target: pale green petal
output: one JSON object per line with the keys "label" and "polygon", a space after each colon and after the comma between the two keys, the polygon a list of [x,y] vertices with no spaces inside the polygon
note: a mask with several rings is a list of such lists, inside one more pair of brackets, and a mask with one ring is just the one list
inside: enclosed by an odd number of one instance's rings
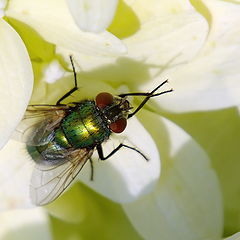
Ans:
{"label": "pale green petal", "polygon": [[54,83],[55,82],[64,76],[65,72],[65,71],[61,66],[58,61],[54,60],[48,65],[47,65],[43,71],[43,78],[42,80],[50,84]]}
{"label": "pale green petal", "polygon": [[32,88],[33,82],[33,76],[31,64],[28,54],[24,45],[21,39],[14,29],[9,25],[2,19],[0,19],[0,88],[0,107],[0,120],[0,148],[7,142],[10,136],[19,122],[23,116],[25,110],[31,95]]}
{"label": "pale green petal", "polygon": [[37,208],[36,209],[26,210],[17,210],[5,212],[0,214],[0,226],[1,224],[0,233],[0,240],[20,240],[24,239],[28,240],[32,239],[37,240],[52,240],[51,233],[48,221],[48,217],[46,213],[43,209]]}
{"label": "pale green petal", "polygon": [[115,12],[118,2],[118,0],[66,0],[71,13],[74,19],[76,24],[78,25],[80,29],[84,31],[95,32],[97,33],[102,31],[106,29],[110,24],[114,16]]}
{"label": "pale green petal", "polygon": [[154,17],[158,16],[162,15],[161,16],[165,17],[165,16],[177,14],[186,11],[191,11],[192,7],[191,3],[187,0],[161,0],[161,2],[157,0],[148,0],[147,4],[146,1],[142,0],[135,1],[131,0],[124,0],[124,2],[133,8],[140,20],[142,24],[143,23],[148,21]]}
{"label": "pale green petal", "polygon": [[160,160],[157,149],[154,142],[149,134],[135,117],[134,118],[130,120],[129,119],[127,129],[119,136],[112,136],[107,142],[103,144],[103,148],[105,155],[115,148],[121,143],[134,147],[141,151],[149,160],[148,162],[138,153],[130,149],[121,149],[110,158],[105,161],[99,161],[97,153],[94,156],[94,181],[90,181],[90,163],[84,168],[80,177],[83,181],[85,183],[99,193],[111,199],[116,202],[130,202],[151,191],[155,185],[160,175]]}
{"label": "pale green petal", "polygon": [[12,140],[10,140],[4,147],[0,152],[0,190],[1,188],[0,195],[0,212],[2,211],[20,208],[26,208],[33,207],[29,195],[29,190],[30,180],[34,164],[31,160],[29,155],[27,155],[26,146],[24,143],[17,142]]}
{"label": "pale green petal", "polygon": [[88,240],[124,240],[122,239],[131,240],[142,240],[142,239],[131,225],[120,204],[115,203],[108,199],[101,196],[82,184],[78,183],[68,192],[62,197],[55,201],[54,203],[47,206],[49,213],[55,217],[51,217],[51,228],[54,239],[59,240],[81,240],[79,239]]}
{"label": "pale green petal", "polygon": [[225,240],[240,240],[240,233],[237,233],[229,237],[224,239]]}
{"label": "pale green petal", "polygon": [[44,0],[39,1],[17,0],[11,0],[5,13],[9,17],[14,18],[27,24],[40,34],[45,40],[60,46],[66,48],[70,51],[76,51],[81,53],[101,55],[118,55],[126,52],[126,48],[120,40],[107,31],[97,34],[83,32],[78,28],[73,19],[64,0],[54,0],[50,1]]}
{"label": "pale green petal", "polygon": [[[187,1],[159,1],[153,0],[147,2],[143,0],[135,1],[126,1],[129,8],[136,15],[141,27],[131,26],[131,21],[127,22],[130,25],[124,25],[125,28],[121,30],[121,25],[115,24],[118,31],[122,31],[126,28],[135,30],[122,40],[128,46],[128,53],[125,58],[121,59],[117,62],[113,59],[111,66],[106,59],[102,58],[101,59],[82,55],[76,57],[79,61],[84,69],[94,70],[96,67],[108,69],[107,80],[114,82],[128,82],[129,85],[134,85],[134,90],[140,86],[142,91],[150,90],[164,80],[169,79],[171,85],[176,91],[172,94],[163,96],[157,100],[159,106],[169,111],[178,112],[198,111],[216,109],[238,105],[240,100],[239,95],[239,71],[240,61],[238,56],[240,45],[239,22],[240,5],[233,2],[221,1],[191,1],[192,5]],[[142,74],[142,69],[146,69],[145,74]],[[111,29],[114,30],[114,23]],[[125,16],[123,11],[121,16]]]}
{"label": "pale green petal", "polygon": [[134,226],[144,239],[153,239],[170,240],[175,239],[182,240],[213,240],[221,238],[223,223],[223,213],[221,196],[218,181],[215,174],[210,165],[208,157],[198,144],[185,132],[171,122],[156,115],[145,111],[140,114],[143,121],[155,139],[158,139],[158,143],[161,155],[162,165],[162,171],[159,183],[154,191],[148,195],[132,203],[123,205],[125,211]]}
{"label": "pale green petal", "polygon": [[1,19],[4,15],[4,9],[6,5],[6,0],[0,0],[0,17]]}
{"label": "pale green petal", "polygon": [[240,153],[239,143],[240,135],[240,124],[238,111],[234,108],[219,111],[195,113],[191,113],[182,115],[178,114],[168,115],[168,117],[178,124],[193,136],[211,157],[212,164],[219,178],[224,204],[224,235],[227,236],[239,231],[240,227],[240,215],[239,192],[240,186],[239,181],[240,163],[239,159]]}
{"label": "pale green petal", "polygon": [[[110,30],[114,32],[120,31],[123,36],[125,31],[132,28],[136,31],[129,32],[129,35],[124,38],[123,41],[128,48],[128,54],[123,56],[128,60],[136,61],[136,66],[131,66],[131,70],[130,74],[134,74],[139,71],[138,66],[144,64],[151,74],[147,80],[151,80],[160,71],[177,63],[183,62],[193,58],[198,52],[202,46],[208,33],[208,25],[206,20],[186,1],[158,1],[152,0],[150,1],[141,0],[137,1],[127,1],[130,5],[121,8],[119,13],[122,18],[125,19],[126,25],[119,23],[123,19],[113,19],[118,23],[111,25]],[[89,59],[85,57],[87,63],[82,60],[81,66],[87,65],[88,69],[94,68],[97,64],[102,65],[106,64],[106,59],[101,58]],[[130,81],[127,79],[130,84],[139,84],[145,80],[138,75]],[[136,20],[135,26],[131,26],[132,22],[130,18],[128,21],[129,16],[125,15],[127,10],[129,10]],[[124,73],[126,66],[124,65],[120,72]],[[111,78],[114,83],[116,78]],[[126,81],[123,77],[121,81]],[[111,63],[115,63],[113,59]],[[81,56],[79,58],[81,61]]]}
{"label": "pale green petal", "polygon": [[[106,56],[107,57],[102,56],[101,58],[92,55],[80,53],[76,51],[69,51],[68,49],[61,47],[57,46],[56,49],[56,53],[63,57],[67,63],[69,60],[69,55],[73,55],[76,64],[77,72],[80,72],[80,74],[83,72],[89,72],[89,74],[94,74],[94,70],[96,70],[99,72],[105,72],[103,67],[107,67],[109,70],[111,66],[113,66],[116,60],[116,57],[112,57]],[[96,80],[101,81],[101,80],[98,75],[97,77],[96,75]],[[111,77],[111,81],[115,80]],[[106,79],[102,80],[107,82]],[[103,71],[100,70],[103,68]]]}
{"label": "pale green petal", "polygon": [[[153,54],[149,54],[149,58],[153,63],[157,63],[162,66],[162,74],[154,78],[154,80],[143,85],[141,89],[150,89],[155,86],[164,79],[168,78],[175,90],[174,94],[165,96],[162,98],[157,99],[158,105],[170,111],[179,112],[196,111],[209,110],[229,107],[240,104],[240,100],[239,96],[240,92],[239,82],[240,74],[239,70],[240,64],[240,28],[239,24],[240,18],[240,5],[232,2],[224,1],[214,1],[193,2],[197,11],[202,14],[200,22],[209,23],[205,28],[205,33],[201,33],[203,42],[198,41],[199,35],[196,39],[199,44],[197,49],[190,46],[195,40],[194,34],[188,42],[185,35],[181,35],[178,29],[173,27],[170,34],[166,33],[165,39],[167,39],[162,47],[156,47],[152,48]],[[187,45],[180,51],[179,46],[182,42],[188,43],[189,47]],[[202,31],[201,25],[195,25],[195,32]],[[194,58],[186,58],[187,54],[191,55],[193,53]],[[129,53],[131,53],[132,48],[128,43]],[[143,42],[141,49],[146,49]],[[157,26],[151,29],[154,33]],[[148,40],[154,43],[153,37]],[[175,36],[175,40],[167,36]],[[188,24],[195,22],[187,20]],[[193,32],[186,34],[190,37]],[[159,28],[164,26],[159,23]],[[136,46],[134,53],[138,51]],[[151,52],[151,48],[145,51]],[[173,53],[176,49],[175,58]],[[143,36],[149,36],[142,33]],[[138,41],[139,37],[134,41]],[[165,35],[162,35],[163,40]],[[166,55],[163,51],[166,51]]]}
{"label": "pale green petal", "polygon": [[[183,1],[180,4],[179,9],[173,5],[173,1],[166,2],[164,1],[154,1],[153,5],[150,4],[143,1],[141,5],[136,1],[131,6],[136,14],[139,14],[139,19],[141,22],[141,28],[134,34],[125,39],[124,42],[128,47],[128,57],[151,64],[154,64],[157,69],[154,71],[167,68],[192,59],[196,55],[203,45],[208,33],[208,25],[206,20],[198,13],[195,10],[192,6]],[[145,10],[146,5],[151,6],[151,12],[149,13],[146,9],[146,13],[141,11]],[[158,12],[159,8],[164,8],[167,12],[161,14]],[[167,9],[171,7],[177,10],[168,13]],[[153,14],[151,17],[146,14]]]}

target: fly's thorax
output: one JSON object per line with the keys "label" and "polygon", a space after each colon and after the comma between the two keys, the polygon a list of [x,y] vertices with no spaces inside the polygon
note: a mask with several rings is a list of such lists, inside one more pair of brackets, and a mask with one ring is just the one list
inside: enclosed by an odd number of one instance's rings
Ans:
{"label": "fly's thorax", "polygon": [[[78,148],[89,148],[94,147],[98,144],[100,144],[107,139],[111,133],[109,129],[108,124],[102,114],[99,110],[94,101],[87,100],[79,103],[74,107],[71,110],[68,115],[64,117],[60,125],[61,130],[68,143],[71,147]],[[61,134],[59,134],[60,140],[65,140]]]}

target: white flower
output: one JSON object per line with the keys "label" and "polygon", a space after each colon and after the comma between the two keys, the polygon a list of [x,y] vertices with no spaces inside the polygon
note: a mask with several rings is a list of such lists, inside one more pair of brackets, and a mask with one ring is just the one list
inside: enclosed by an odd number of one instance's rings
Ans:
{"label": "white flower", "polygon": [[70,51],[71,50],[81,52],[88,54],[107,55],[118,55],[126,52],[126,48],[120,40],[110,33],[106,31],[104,31],[97,35],[93,33],[89,33],[81,31],[74,22],[68,10],[65,0],[56,0],[48,1],[46,0],[40,1],[16,0],[10,0],[6,12],[7,16],[18,20],[25,23],[37,31],[45,40],[53,43],[59,46],[66,48]]}
{"label": "white flower", "polygon": [[[240,8],[236,3],[214,0],[194,2],[129,0],[119,2],[116,16],[107,31],[97,34],[82,32],[75,24],[64,1],[33,1],[11,0],[6,11],[7,16],[23,22],[35,30],[43,38],[56,46],[57,53],[64,57],[65,62],[69,61],[69,54],[73,55],[76,63],[83,69],[78,75],[80,90],[75,94],[75,98],[94,97],[98,91],[106,91],[117,94],[116,88],[126,85],[132,91],[149,91],[168,78],[175,91],[152,100],[137,116],[139,120],[135,119],[129,120],[128,130],[122,136],[128,144],[133,144],[151,159],[148,164],[136,153],[126,150],[121,151],[105,162],[94,161],[94,181],[90,182],[90,165],[86,165],[79,176],[81,180],[97,192],[114,201],[120,203],[125,213],[140,236],[145,239],[221,239],[223,229],[223,209],[220,185],[206,152],[214,159],[214,150],[221,152],[228,143],[213,148],[215,141],[219,141],[223,130],[229,133],[228,128],[220,128],[218,136],[211,136],[211,126],[209,122],[202,124],[188,120],[194,118],[194,111],[209,111],[239,105],[239,70],[240,38],[238,25]],[[98,207],[104,201],[115,210],[117,206],[110,203],[81,185],[72,196],[70,191],[48,208],[50,213],[65,220],[81,222],[81,226],[87,226],[86,216],[94,210],[94,215],[102,220],[106,217],[116,220],[123,212],[113,215],[106,210],[103,214]],[[24,172],[29,176],[22,179],[20,170],[18,175],[13,175],[9,184],[15,184],[21,180],[25,190],[7,191],[7,196],[3,201],[5,209],[12,209],[10,198],[14,200],[14,207],[29,206],[28,202],[22,202],[26,197],[32,166],[24,149],[24,144],[11,141],[0,153],[0,159],[8,159],[8,167],[2,160],[0,169],[13,169],[15,153],[19,156],[19,163],[30,170]],[[71,74],[51,85],[41,82],[41,74],[37,74],[37,83],[31,103],[55,103],[57,99],[74,86]],[[82,24],[90,31],[106,24],[101,21],[98,26],[85,11],[86,17]],[[122,140],[118,138],[106,143],[108,149],[118,145]],[[109,232],[114,233],[114,222],[110,221]],[[0,181],[1,186],[10,175],[6,174]],[[208,113],[195,113],[199,116],[210,117]],[[108,20],[115,7],[109,7]],[[111,32],[123,38],[122,41],[114,37]],[[126,45],[129,53],[119,57],[126,50]],[[139,99],[134,101],[134,106],[140,103]],[[221,126],[221,117],[216,122]],[[91,12],[100,10],[92,7]],[[74,11],[74,21],[78,22]],[[126,230],[127,234],[133,230]],[[38,68],[40,64],[35,62]],[[126,224],[127,220],[121,220]],[[227,160],[223,155],[222,159]],[[90,24],[85,23],[90,20]]]}
{"label": "white flower", "polygon": [[2,213],[0,216],[1,229],[0,230],[0,236],[1,240],[14,239],[34,239],[38,240],[43,239],[48,240],[52,239],[51,236],[50,229],[46,213],[43,209],[37,208],[29,210],[16,210],[10,211],[6,213]]}
{"label": "white flower", "polygon": [[237,233],[232,236],[224,239],[227,240],[239,240],[240,238],[240,233]]}
{"label": "white flower", "polygon": [[0,107],[1,105],[0,114],[1,118],[0,125],[1,134],[0,135],[0,148],[6,143],[19,122],[22,118],[25,110],[29,101],[31,94],[33,82],[33,76],[31,64],[26,48],[23,42],[17,33],[4,19],[0,18],[0,87]]}

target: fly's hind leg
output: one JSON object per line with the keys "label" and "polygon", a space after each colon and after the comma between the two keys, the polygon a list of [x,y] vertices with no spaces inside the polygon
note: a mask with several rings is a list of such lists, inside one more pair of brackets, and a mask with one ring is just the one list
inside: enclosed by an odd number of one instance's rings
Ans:
{"label": "fly's hind leg", "polygon": [[97,145],[96,148],[100,159],[102,160],[106,160],[112,156],[118,151],[122,148],[124,147],[135,151],[141,155],[147,162],[148,160],[148,159],[142,152],[135,148],[124,144],[122,143],[120,143],[117,147],[110,152],[107,156],[104,156],[102,147],[101,145]]}
{"label": "fly's hind leg", "polygon": [[90,163],[91,171],[90,180],[93,181],[94,177],[94,171],[93,162],[91,158],[89,159]]}
{"label": "fly's hind leg", "polygon": [[60,103],[62,102],[62,101],[69,96],[74,92],[78,90],[77,81],[77,76],[76,71],[74,65],[72,56],[70,56],[70,59],[73,71],[74,77],[74,87],[60,98],[56,103],[56,105],[65,105]]}

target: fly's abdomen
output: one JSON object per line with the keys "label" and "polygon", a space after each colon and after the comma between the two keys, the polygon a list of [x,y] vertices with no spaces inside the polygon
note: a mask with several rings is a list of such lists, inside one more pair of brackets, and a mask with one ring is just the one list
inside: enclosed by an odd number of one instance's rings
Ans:
{"label": "fly's abdomen", "polygon": [[73,147],[78,148],[91,147],[99,143],[101,143],[109,137],[110,131],[107,124],[104,120],[96,106],[94,101],[85,101],[77,105],[75,110],[70,113],[69,115],[64,118],[60,126],[69,144]]}
{"label": "fly's abdomen", "polygon": [[54,141],[49,141],[51,142],[44,144],[46,145],[32,146],[28,146],[27,144],[27,150],[30,155],[35,162],[40,164],[57,165],[62,162],[64,162],[68,159],[66,158],[67,154],[67,149],[64,148]]}

